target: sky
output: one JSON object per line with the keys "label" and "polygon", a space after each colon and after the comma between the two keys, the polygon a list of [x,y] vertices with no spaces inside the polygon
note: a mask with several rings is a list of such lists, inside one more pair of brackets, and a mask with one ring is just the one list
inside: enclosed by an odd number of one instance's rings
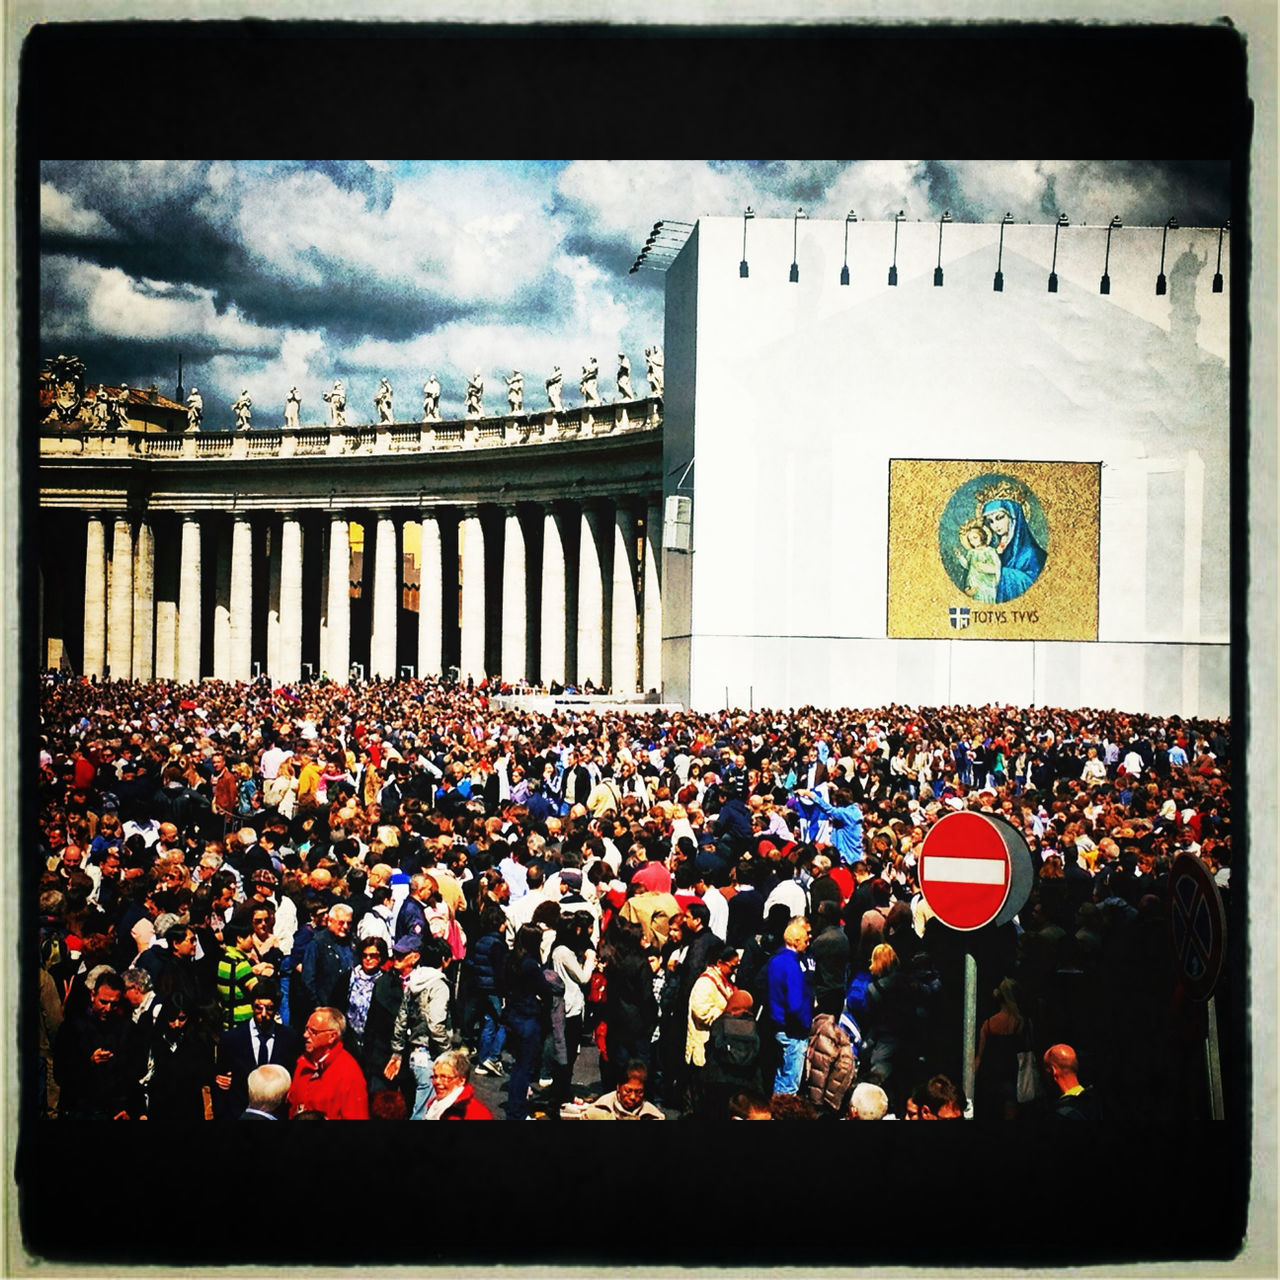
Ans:
{"label": "sky", "polygon": [[948,209],[956,221],[1053,221],[1061,210],[1076,223],[1104,224],[1116,213],[1128,226],[1161,225],[1172,213],[1183,226],[1218,226],[1229,217],[1229,174],[1225,163],[1053,161],[474,161],[56,161],[40,164],[40,355],[79,355],[91,382],[175,391],[181,355],[183,388],[200,387],[207,430],[232,426],[231,401],[248,390],[257,427],[280,425],[289,387],[300,391],[302,424],[325,422],[324,392],[343,380],[351,422],[375,420],[373,397],[382,376],[393,386],[396,420],[418,420],[427,375],[440,379],[444,417],[461,417],[466,381],[478,367],[485,382],[485,411],[506,411],[505,377],[518,368],[525,376],[525,408],[544,409],[543,381],[557,363],[564,373],[566,407],[578,404],[577,378],[588,356],[598,357],[602,396],[610,399],[619,351],[629,355],[636,391],[644,391],[644,348],[663,341],[663,274],[654,269],[629,270],[656,220],[692,223],[700,216],[739,215],[748,204],[762,217],[789,217],[801,206],[811,218],[885,219],[902,209],[909,219],[932,220]]}

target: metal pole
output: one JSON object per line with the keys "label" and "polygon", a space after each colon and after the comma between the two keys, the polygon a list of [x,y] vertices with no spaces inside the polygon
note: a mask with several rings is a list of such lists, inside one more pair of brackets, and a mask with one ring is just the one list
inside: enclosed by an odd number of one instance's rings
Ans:
{"label": "metal pole", "polygon": [[1211,1117],[1215,1121],[1224,1119],[1224,1108],[1218,1027],[1216,1008],[1216,997],[1210,996],[1208,1001],[1207,1012],[1208,1033],[1206,1043],[1206,1053],[1210,1093]]}
{"label": "metal pole", "polygon": [[964,1017],[962,1051],[963,1055],[963,1087],[966,1099],[972,1104],[974,1085],[974,1061],[976,1050],[976,1004],[977,970],[976,961],[971,952],[966,951],[965,956],[964,1001]]}

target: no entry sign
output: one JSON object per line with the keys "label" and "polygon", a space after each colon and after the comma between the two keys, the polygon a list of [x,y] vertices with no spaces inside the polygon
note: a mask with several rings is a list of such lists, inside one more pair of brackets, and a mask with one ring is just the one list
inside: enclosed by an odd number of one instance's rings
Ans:
{"label": "no entry sign", "polygon": [[922,847],[918,871],[921,892],[929,906],[942,922],[955,930],[972,931],[992,923],[1005,924],[1022,908],[1030,891],[1033,875],[1030,854],[1020,832],[1009,824],[977,811],[960,811],[941,818],[928,833]]}
{"label": "no entry sign", "polygon": [[1195,855],[1183,854],[1175,859],[1170,877],[1172,941],[1180,973],[1192,998],[1203,1001],[1211,994],[1220,976],[1225,950],[1226,924],[1225,912],[1218,889],[1205,865]]}

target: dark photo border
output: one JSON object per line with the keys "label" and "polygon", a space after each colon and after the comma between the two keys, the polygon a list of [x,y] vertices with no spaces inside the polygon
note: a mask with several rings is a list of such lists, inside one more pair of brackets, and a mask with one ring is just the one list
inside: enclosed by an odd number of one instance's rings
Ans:
{"label": "dark photo border", "polygon": [[[20,54],[17,161],[21,406],[33,404],[38,366],[39,164],[43,158],[904,158],[1228,160],[1232,167],[1232,684],[1233,790],[1242,808],[1246,782],[1250,255],[1248,45],[1231,26],[991,25],[704,28],[431,26],[399,23],[247,23],[50,24],[32,29]],[[189,1130],[36,1123],[30,1072],[24,1072],[17,1166],[20,1235],[29,1254],[66,1266],[318,1265],[735,1267],[1052,1266],[1233,1258],[1244,1242],[1251,1181],[1250,1046],[1239,1006],[1225,1051],[1236,1064],[1223,1121],[1137,1130],[1119,1115],[1089,1134],[896,1125],[793,1133],[681,1124],[601,1131],[589,1127],[291,1126],[266,1145],[260,1127],[208,1125]],[[1249,849],[1236,823],[1230,947],[1223,985],[1246,1001]],[[21,935],[20,1061],[34,1062],[34,934]],[[39,719],[34,680],[22,679],[16,775],[28,778]],[[29,535],[37,514],[37,432],[21,430],[21,522]],[[35,878],[20,835],[9,885],[25,921]],[[20,571],[20,617],[34,609],[36,578],[28,541]],[[22,674],[38,670],[38,627],[22,627]],[[35,830],[34,798],[22,788],[19,833]],[[644,219],[698,212],[650,208]]]}

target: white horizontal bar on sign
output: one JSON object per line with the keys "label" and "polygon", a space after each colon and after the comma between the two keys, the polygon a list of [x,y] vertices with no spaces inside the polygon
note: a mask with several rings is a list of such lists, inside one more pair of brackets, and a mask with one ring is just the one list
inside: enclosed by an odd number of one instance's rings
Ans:
{"label": "white horizontal bar on sign", "polygon": [[1006,882],[1006,865],[1003,860],[939,855],[933,855],[925,858],[924,876],[927,881],[940,882],[953,882],[1000,885]]}

